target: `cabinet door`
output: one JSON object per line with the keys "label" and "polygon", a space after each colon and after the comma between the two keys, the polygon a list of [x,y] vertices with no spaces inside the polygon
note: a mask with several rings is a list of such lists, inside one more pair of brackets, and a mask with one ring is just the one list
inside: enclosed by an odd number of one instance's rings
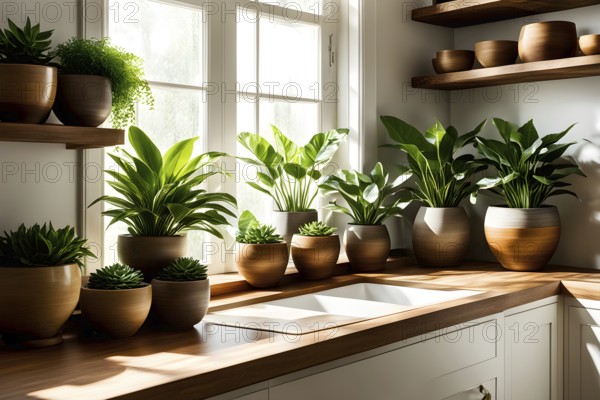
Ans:
{"label": "cabinet door", "polygon": [[254,385],[250,387],[243,388],[235,391],[226,393],[215,397],[209,398],[205,400],[269,400],[269,396],[268,389],[258,389],[259,386],[268,387],[268,383],[264,381],[264,384]]}
{"label": "cabinet door", "polygon": [[531,399],[542,400],[558,400],[558,345],[558,307],[556,303],[536,308],[505,317],[505,400],[514,400]]}
{"label": "cabinet door", "polygon": [[567,391],[569,400],[600,400],[600,303],[596,302],[599,309],[567,306],[568,321],[567,344],[568,348],[566,362]]}

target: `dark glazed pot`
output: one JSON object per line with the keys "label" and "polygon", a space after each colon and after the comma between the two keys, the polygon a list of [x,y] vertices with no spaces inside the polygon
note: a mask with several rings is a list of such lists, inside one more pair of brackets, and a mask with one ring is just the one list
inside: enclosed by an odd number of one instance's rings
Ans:
{"label": "dark glazed pot", "polygon": [[203,319],[208,309],[210,297],[210,287],[209,280],[187,281],[166,281],[155,278],[152,282],[153,297],[152,302],[152,312],[158,319],[169,327],[175,329],[191,329]]}
{"label": "dark glazed pot", "polygon": [[61,122],[65,125],[74,126],[97,127],[106,121],[111,112],[112,106],[112,102],[111,81],[106,77],[87,75],[80,75],[60,74],[58,77],[58,83],[57,96],[53,108],[54,113]]}

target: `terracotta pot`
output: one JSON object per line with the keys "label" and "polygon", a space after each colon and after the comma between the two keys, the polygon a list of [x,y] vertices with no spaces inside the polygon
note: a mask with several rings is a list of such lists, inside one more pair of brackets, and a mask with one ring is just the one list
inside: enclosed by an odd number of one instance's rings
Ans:
{"label": "terracotta pot", "polygon": [[587,35],[582,35],[578,41],[581,52],[585,55],[591,55],[600,54],[600,34],[591,34]]}
{"label": "terracotta pot", "polygon": [[557,59],[570,57],[574,55],[577,49],[577,36],[576,27],[573,22],[565,21],[547,21],[526,25],[521,28],[518,45],[519,56],[524,63],[529,62]]}
{"label": "terracotta pot", "polygon": [[49,115],[55,100],[57,85],[57,69],[52,67],[33,65],[11,64],[0,64],[0,121],[36,124],[44,123]]}
{"label": "terracotta pot", "polygon": [[124,338],[132,336],[138,331],[145,321],[149,313],[152,300],[152,287],[148,285],[140,288],[123,290],[100,290],[83,287],[81,289],[80,307],[83,315],[89,322],[93,328],[99,332],[115,338]]}
{"label": "terracotta pot", "polygon": [[458,267],[464,259],[470,245],[470,227],[468,217],[463,207],[449,208],[442,208],[420,207],[413,225],[412,238],[413,249],[419,265],[426,267]]}
{"label": "terracotta pot", "polygon": [[268,288],[276,286],[284,275],[288,264],[289,254],[287,244],[284,242],[272,244],[249,244],[237,243],[236,256],[236,264],[239,272],[246,280],[251,285],[257,288]]}
{"label": "terracotta pot", "polygon": [[338,260],[340,251],[340,240],[338,235],[324,236],[319,237],[311,236],[303,236],[299,234],[295,234],[292,239],[291,248],[291,253],[293,261],[297,269],[303,278],[310,280],[316,280],[325,279],[331,277]]}
{"label": "terracotta pot", "polygon": [[536,271],[541,269],[549,262],[557,247],[560,237],[560,218],[557,208],[553,206],[540,208],[524,209],[501,207],[488,207],[485,219],[485,234],[487,242],[496,258],[506,269],[518,271]]}
{"label": "terracotta pot", "polygon": [[143,272],[145,280],[149,282],[164,268],[173,261],[181,257],[185,257],[187,253],[187,236],[183,235],[177,236],[141,236],[119,235],[118,240],[118,257],[121,262]]}
{"label": "terracotta pot", "polygon": [[293,235],[297,233],[302,225],[318,220],[318,213],[314,210],[303,212],[295,212],[273,211],[273,225],[276,229],[276,233],[280,234],[289,247]]}
{"label": "terracotta pot", "polygon": [[390,252],[391,242],[386,225],[357,225],[349,224],[345,230],[344,239],[344,247],[351,266],[354,271],[361,272],[370,272],[384,269]]}
{"label": "terracotta pot", "polygon": [[475,51],[475,55],[480,64],[484,67],[494,67],[514,64],[518,56],[518,42],[509,40],[490,40],[486,41],[478,42],[474,44]]}
{"label": "terracotta pot", "polygon": [[152,282],[152,313],[157,316],[159,320],[171,328],[178,329],[190,329],[202,320],[208,309],[210,297],[210,287],[209,280],[187,281],[166,281],[155,278]]}
{"label": "terracotta pot", "polygon": [[74,126],[97,127],[106,121],[111,112],[112,106],[111,80],[105,77],[89,75],[82,75],[60,74],[58,78],[57,96],[53,108],[54,113],[59,120],[65,125]]}
{"label": "terracotta pot", "polygon": [[0,332],[7,333],[26,340],[43,340],[53,338],[59,338],[55,343],[59,343],[61,337],[58,332],[70,316],[78,303],[81,278],[80,268],[75,264],[61,266],[19,267],[0,267]]}

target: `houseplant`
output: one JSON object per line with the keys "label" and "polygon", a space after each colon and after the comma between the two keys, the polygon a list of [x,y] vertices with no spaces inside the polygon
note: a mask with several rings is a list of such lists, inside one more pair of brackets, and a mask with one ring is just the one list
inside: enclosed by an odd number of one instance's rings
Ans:
{"label": "houseplant", "polygon": [[153,314],[157,316],[160,321],[173,328],[180,329],[189,329],[201,321],[207,311],[210,298],[210,287],[207,275],[207,266],[192,258],[179,258],[164,268],[152,282],[153,293],[152,310]]}
{"label": "houseplant", "polygon": [[68,41],[58,45],[53,54],[60,59],[57,96],[53,110],[57,117],[66,125],[89,126],[96,127],[102,124],[112,112],[112,125],[117,128],[122,128],[135,121],[135,105],[140,102],[152,107],[154,102],[148,82],[144,78],[143,61],[138,57],[110,44],[109,38],[93,39],[72,38]]}
{"label": "houseplant", "polygon": [[239,218],[236,251],[236,264],[239,272],[249,284],[257,288],[268,288],[276,286],[284,275],[287,267],[289,255],[287,245],[281,236],[276,233],[274,227],[262,224],[248,211],[244,211]]}
{"label": "houseplant", "polygon": [[506,206],[494,206],[488,208],[485,219],[485,235],[488,243],[498,261],[507,269],[522,271],[533,271],[542,269],[551,258],[558,244],[560,236],[560,217],[556,207],[545,205],[546,200],[553,196],[566,194],[576,196],[573,192],[564,188],[571,185],[563,180],[573,174],[585,176],[574,160],[562,156],[574,143],[557,143],[571,130],[572,126],[559,133],[540,136],[537,131],[532,120],[520,127],[496,117],[493,121],[503,141],[481,138],[477,138],[477,149],[485,158],[486,162],[496,170],[495,175],[481,180],[478,184],[480,188],[489,190],[505,199]]}
{"label": "houseplant", "polygon": [[405,176],[400,176],[390,183],[388,173],[383,167],[381,163],[377,163],[371,173],[367,175],[354,170],[343,170],[334,175],[329,176],[319,187],[323,190],[325,195],[332,195],[339,194],[347,202],[347,207],[340,206],[334,199],[326,208],[348,215],[353,221],[347,225],[344,236],[344,244],[347,256],[353,269],[360,272],[367,272],[380,270],[384,268],[389,254],[391,243],[387,227],[382,223],[389,217],[401,215],[402,211],[412,200],[407,192],[402,194],[395,199],[391,198],[401,192]]}
{"label": "houseplant", "polygon": [[412,240],[415,256],[420,266],[441,267],[456,267],[463,261],[470,245],[470,226],[468,216],[460,204],[466,198],[478,187],[472,179],[476,174],[487,169],[487,164],[470,154],[457,155],[468,145],[473,145],[476,137],[487,121],[481,122],[475,129],[461,136],[453,126],[444,129],[438,120],[431,128],[422,133],[411,125],[397,118],[383,115],[381,119],[390,137],[395,143],[383,146],[399,149],[407,154],[408,166],[400,166],[403,173],[411,173],[416,179],[414,186],[408,188],[413,198],[423,204],[419,210],[413,225]]}
{"label": "houseplant", "polygon": [[128,266],[116,263],[91,273],[87,285],[81,286],[81,296],[80,305],[82,314],[95,330],[106,335],[117,338],[123,338],[133,336],[139,329],[146,319],[150,310],[152,298],[152,289],[150,285],[145,283],[141,271],[135,270]]}
{"label": "houseplant", "polygon": [[340,251],[340,241],[338,235],[333,233],[337,230],[320,221],[316,221],[304,225],[299,228],[299,233],[294,234],[291,245],[291,253],[294,264],[301,275],[305,278],[311,280],[317,280],[331,277],[336,266]]}
{"label": "houseplant", "polygon": [[55,344],[62,341],[60,330],[74,310],[79,299],[79,289],[81,285],[81,271],[84,257],[94,257],[87,246],[87,241],[76,236],[72,227],[55,230],[51,223],[42,225],[36,224],[30,227],[22,225],[15,231],[5,232],[0,238],[0,255],[2,259],[0,266],[0,331],[5,341],[12,340],[20,341],[33,346],[42,346]]}
{"label": "houseplant", "polygon": [[103,196],[95,200],[92,205],[103,200],[114,207],[102,213],[112,218],[109,225],[122,221],[127,225],[129,234],[118,236],[118,255],[121,262],[142,271],[148,281],[161,269],[176,259],[186,255],[187,240],[184,232],[190,230],[198,230],[207,232],[222,239],[218,226],[229,225],[226,216],[236,217],[231,209],[236,207],[236,199],[227,193],[209,192],[197,187],[211,176],[225,173],[216,167],[216,162],[224,153],[208,152],[192,158],[193,147],[198,138],[187,139],[175,144],[163,155],[146,134],[137,127],[130,127],[128,136],[129,141],[135,151],[135,155],[121,149],[120,154],[110,154],[120,171],[107,170],[106,173],[115,179],[107,182],[120,196]]}
{"label": "houseplant", "polygon": [[49,115],[55,100],[57,84],[57,69],[49,65],[54,57],[48,53],[51,47],[51,37],[54,30],[42,31],[39,24],[33,25],[28,17],[25,26],[21,29],[10,19],[8,19],[8,29],[0,30],[0,91],[2,95],[0,99],[0,121],[5,122],[31,123],[36,124],[45,122]]}
{"label": "houseplant", "polygon": [[299,146],[292,141],[275,126],[271,126],[275,143],[275,148],[260,135],[245,132],[239,134],[237,138],[238,142],[251,152],[254,158],[239,157],[244,161],[258,168],[257,176],[259,180],[252,182],[247,182],[251,187],[270,196],[275,201],[274,225],[284,238],[288,245],[293,234],[297,232],[299,227],[306,223],[317,220],[317,211],[311,208],[318,191],[315,182],[322,177],[322,169],[330,162],[341,143],[347,137],[349,130],[345,129],[332,130],[326,133],[319,133],[313,136],[305,146]]}

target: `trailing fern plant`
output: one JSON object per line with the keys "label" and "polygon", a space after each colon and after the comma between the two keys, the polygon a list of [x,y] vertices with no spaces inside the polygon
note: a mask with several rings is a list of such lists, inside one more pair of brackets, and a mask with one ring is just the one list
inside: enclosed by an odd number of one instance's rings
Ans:
{"label": "trailing fern plant", "polygon": [[0,238],[0,256],[16,261],[26,266],[56,266],[75,263],[82,269],[84,257],[96,257],[87,247],[87,240],[76,236],[74,228],[69,226],[55,231],[51,223],[42,225],[36,224],[31,227],[27,227],[23,224],[15,231],[5,232]]}
{"label": "trailing fern plant", "polygon": [[252,244],[268,244],[281,243],[284,239],[275,232],[275,228],[269,225],[261,224],[250,211],[244,211],[239,219],[238,226],[239,233],[236,238],[237,243]]}
{"label": "trailing fern plant", "polygon": [[49,65],[54,57],[54,55],[48,53],[51,47],[51,37],[54,30],[45,31],[41,31],[40,24],[32,25],[29,16],[24,27],[20,29],[9,17],[8,22],[8,29],[0,30],[0,63],[20,64]]}
{"label": "trailing fern plant", "polygon": [[331,227],[324,223],[320,221],[314,221],[304,225],[299,228],[300,235],[305,236],[320,237],[327,236],[331,236],[335,232],[337,228]]}
{"label": "trailing fern plant", "polygon": [[187,257],[180,257],[163,269],[156,279],[167,281],[192,281],[207,280],[207,266],[202,264],[199,260]]}
{"label": "trailing fern plant", "polygon": [[89,289],[110,290],[122,290],[140,288],[148,285],[144,281],[143,275],[140,270],[136,270],[126,265],[115,263],[115,264],[108,266],[91,273],[89,279],[87,286]]}

